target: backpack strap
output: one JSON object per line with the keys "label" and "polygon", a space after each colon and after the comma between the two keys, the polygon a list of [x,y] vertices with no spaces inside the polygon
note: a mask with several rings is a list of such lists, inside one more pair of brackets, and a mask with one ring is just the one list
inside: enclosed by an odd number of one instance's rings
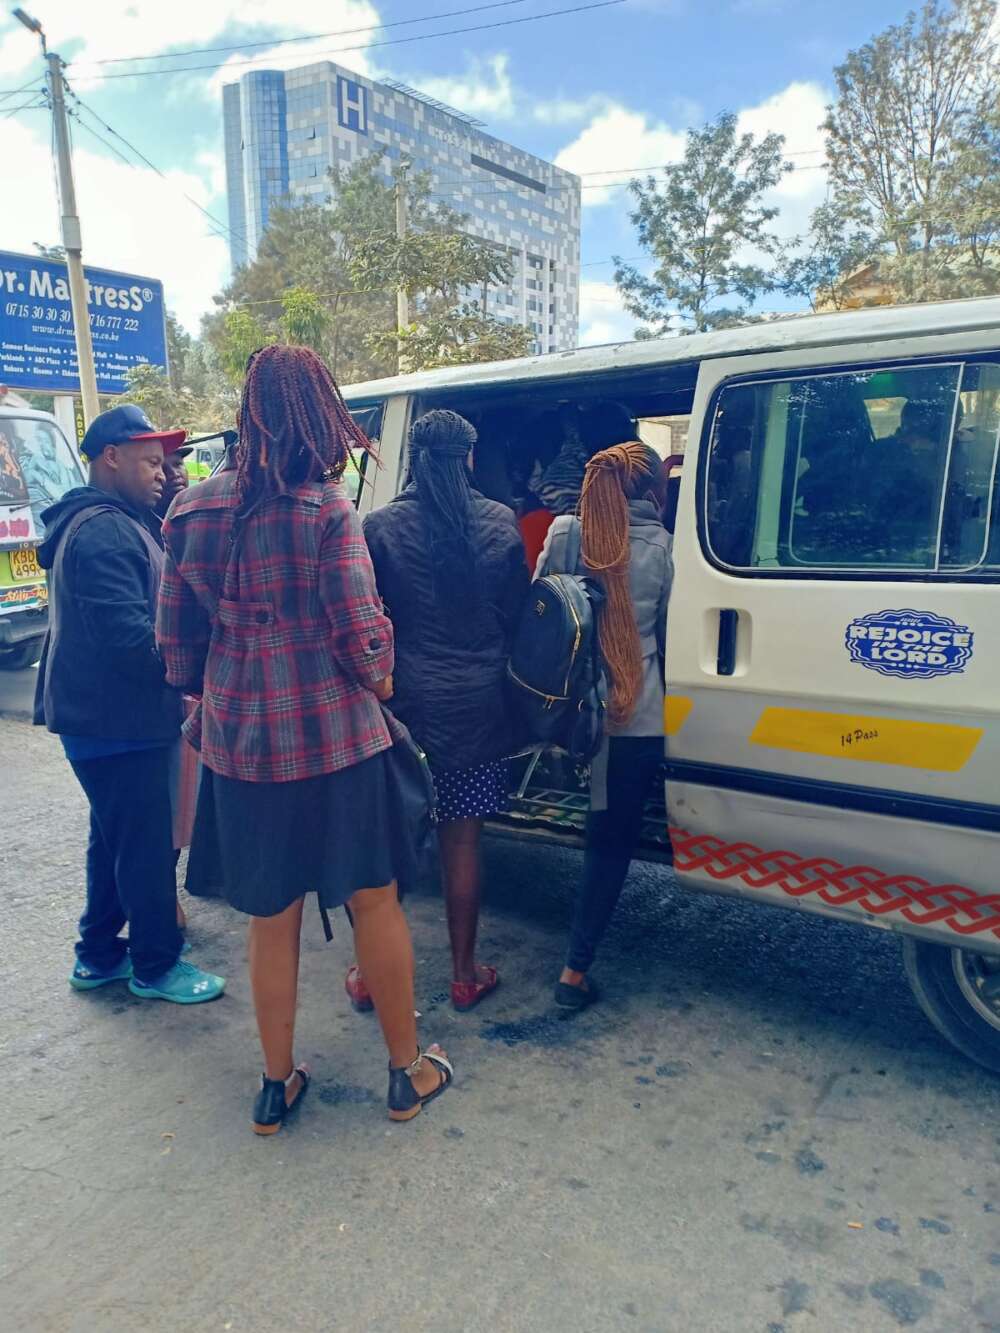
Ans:
{"label": "backpack strap", "polygon": [[553,531],[549,554],[549,564],[546,572],[550,574],[563,574],[576,575],[580,558],[581,538],[579,522],[576,518],[567,516],[558,516],[554,521],[559,527]]}
{"label": "backpack strap", "polygon": [[574,516],[571,520],[566,535],[566,572],[570,574],[576,574],[580,560],[582,534],[580,520]]}

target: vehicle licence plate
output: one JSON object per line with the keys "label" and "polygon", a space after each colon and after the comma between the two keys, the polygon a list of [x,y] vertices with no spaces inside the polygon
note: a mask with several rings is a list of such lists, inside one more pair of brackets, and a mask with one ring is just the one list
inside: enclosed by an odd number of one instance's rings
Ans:
{"label": "vehicle licence plate", "polygon": [[35,549],[30,547],[25,547],[9,551],[9,557],[12,577],[16,581],[25,581],[38,580],[44,577],[41,567],[39,566]]}

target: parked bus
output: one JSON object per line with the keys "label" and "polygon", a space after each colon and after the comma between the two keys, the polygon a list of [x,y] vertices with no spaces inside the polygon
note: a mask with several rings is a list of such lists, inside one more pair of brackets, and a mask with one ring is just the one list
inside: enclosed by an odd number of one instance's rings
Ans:
{"label": "parked bus", "polygon": [[0,670],[17,670],[33,665],[40,657],[48,622],[47,583],[35,553],[45,531],[40,514],[72,487],[86,484],[80,458],[51,414],[31,409],[16,395],[6,394],[0,397]]}
{"label": "parked bus", "polygon": [[[672,862],[679,884],[901,933],[907,976],[927,1017],[966,1056],[1000,1070],[1000,484],[1000,299],[856,311],[764,323],[711,334],[592,348],[515,361],[420,373],[349,387],[344,398],[368,434],[379,442],[380,465],[362,460],[361,512],[388,502],[405,481],[408,426],[424,411],[444,406],[465,414],[480,431],[480,488],[501,501],[514,493],[512,462],[562,407],[610,399],[624,403],[640,423],[689,418],[674,537],[675,579],[668,615],[665,726],[665,798],[646,813],[643,854]],[[515,806],[494,828],[511,836],[578,844],[587,803],[585,784],[560,757],[534,753],[518,759]]]}

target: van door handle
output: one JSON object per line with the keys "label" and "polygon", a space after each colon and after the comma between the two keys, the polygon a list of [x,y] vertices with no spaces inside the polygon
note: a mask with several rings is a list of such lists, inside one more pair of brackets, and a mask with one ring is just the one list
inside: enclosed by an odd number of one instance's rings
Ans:
{"label": "van door handle", "polygon": [[719,614],[718,648],[717,655],[717,674],[721,676],[732,676],[735,670],[739,613],[734,609],[720,609]]}

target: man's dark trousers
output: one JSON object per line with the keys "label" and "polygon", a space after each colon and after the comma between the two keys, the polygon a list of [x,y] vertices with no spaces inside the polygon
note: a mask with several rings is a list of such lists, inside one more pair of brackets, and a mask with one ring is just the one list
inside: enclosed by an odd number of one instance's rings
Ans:
{"label": "man's dark trousers", "polygon": [[97,970],[111,970],[121,961],[127,946],[119,934],[127,920],[133,973],[140,981],[152,982],[177,962],[183,940],[176,921],[176,890],[167,745],[93,759],[70,761],[90,804],[90,836],[87,854],[87,900],[76,950],[79,961]]}

